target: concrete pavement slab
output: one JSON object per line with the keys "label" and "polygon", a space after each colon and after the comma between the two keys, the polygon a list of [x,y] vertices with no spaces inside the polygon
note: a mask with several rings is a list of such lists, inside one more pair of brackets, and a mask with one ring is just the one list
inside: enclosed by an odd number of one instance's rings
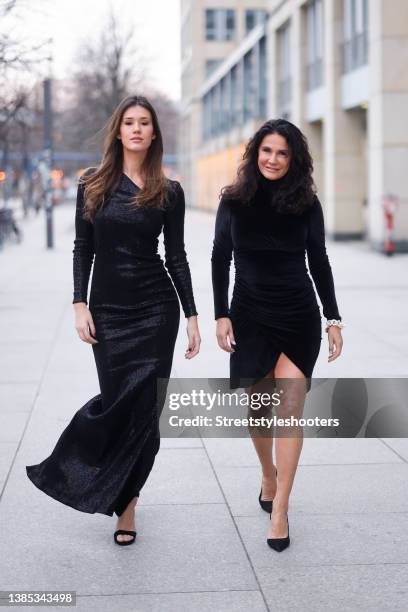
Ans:
{"label": "concrete pavement slab", "polygon": [[383,438],[382,440],[384,445],[385,445],[391,449],[400,456],[402,460],[408,461],[408,438]]}
{"label": "concrete pavement slab", "polygon": [[[406,565],[392,564],[388,565],[364,564],[321,566],[314,566],[311,558],[306,567],[280,567],[279,557],[274,563],[273,567],[265,567],[257,571],[258,576],[269,607],[274,612],[287,612],[300,609],[318,612],[376,612],[380,610],[386,612],[406,612],[408,573]],[[279,555],[272,550],[272,554]]]}
{"label": "concrete pavement slab", "polygon": [[122,612],[210,612],[228,610],[228,612],[246,612],[250,610],[254,612],[267,612],[267,608],[260,591],[229,590],[222,592],[189,592],[169,593],[108,596],[101,595],[97,597],[91,596],[81,596],[77,598],[77,610],[85,612],[111,612],[118,609]]}
{"label": "concrete pavement slab", "polygon": [[[327,465],[299,466],[296,475],[290,499],[290,507],[292,512],[311,514],[318,513],[340,513],[371,512],[374,507],[376,512],[408,512],[408,497],[406,493],[406,484],[408,480],[408,463],[398,463],[386,464],[380,463],[362,465]],[[255,516],[262,512],[258,503],[258,498],[261,482],[260,468],[247,467],[243,468],[215,468],[217,476],[233,514],[237,516]]]}
{"label": "concrete pavement slab", "polygon": [[59,340],[59,337],[57,337],[53,346],[50,362],[46,374],[54,376],[60,373],[64,374],[68,372],[78,374],[76,373],[94,372],[96,375],[96,368],[91,345],[75,338],[72,342],[66,343]]}
{"label": "concrete pavement slab", "polygon": [[370,512],[351,514],[324,513],[308,514],[292,513],[290,505],[288,516],[291,542],[289,548],[279,555],[267,545],[266,541],[269,524],[269,517],[266,513],[258,519],[254,517],[236,517],[236,523],[255,570],[270,565],[289,569],[298,566],[323,565],[386,564],[408,564],[408,550],[404,534],[408,533],[408,512],[388,512],[384,513]]}
{"label": "concrete pavement slab", "polygon": [[160,445],[161,449],[168,448],[172,449],[173,448],[203,448],[203,441],[199,438],[161,438]]}
{"label": "concrete pavement slab", "polygon": [[1,493],[14,458],[15,454],[18,444],[15,442],[0,442],[0,493]]}
{"label": "concrete pavement slab", "polygon": [[13,383],[2,382],[0,385],[0,413],[6,413],[29,412],[33,405],[36,395],[38,387],[37,383],[21,383],[17,384]]}
{"label": "concrete pavement slab", "polygon": [[78,594],[158,593],[196,591],[257,590],[258,586],[240,539],[225,506],[218,504],[151,506],[140,507],[137,512],[137,540],[134,546],[122,548],[114,544],[112,536],[116,522],[114,518],[78,513],[44,496],[36,497],[31,495],[27,484],[22,484],[12,477],[7,497],[0,507],[1,522],[8,525],[1,542],[0,574],[6,589],[30,589],[77,590]]}
{"label": "concrete pavement slab", "polygon": [[[404,461],[380,440],[372,438],[351,439],[343,438],[323,439],[305,438],[300,458],[299,465],[353,464],[378,463],[400,463]],[[251,440],[247,438],[205,438],[204,443],[213,465],[217,467],[245,467],[249,466],[260,467],[259,461]]]}
{"label": "concrete pavement slab", "polygon": [[10,383],[31,382],[37,382],[41,379],[51,348],[51,341],[38,341],[30,342],[20,341],[20,342],[9,340],[11,341],[0,341],[0,382]]}
{"label": "concrete pavement slab", "polygon": [[27,414],[24,412],[18,412],[14,413],[8,412],[0,412],[0,443],[5,442],[20,442],[27,419]]}
{"label": "concrete pavement slab", "polygon": [[205,452],[203,448],[185,448],[181,449],[163,448],[158,454],[151,474],[144,488],[140,500],[141,505],[146,504],[161,504],[224,503],[223,497]]}

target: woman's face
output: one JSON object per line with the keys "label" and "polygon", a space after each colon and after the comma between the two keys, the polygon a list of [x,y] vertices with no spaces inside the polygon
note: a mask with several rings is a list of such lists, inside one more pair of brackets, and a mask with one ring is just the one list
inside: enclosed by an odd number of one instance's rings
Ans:
{"label": "woman's face", "polygon": [[136,105],[128,108],[123,115],[120,127],[120,137],[123,147],[130,152],[138,152],[147,151],[151,144],[153,138],[155,138],[152,119],[150,111],[141,106]]}
{"label": "woman's face", "polygon": [[290,163],[290,151],[286,139],[279,134],[273,133],[265,136],[262,141],[258,151],[258,167],[261,173],[266,179],[275,180],[284,176],[288,171]]}

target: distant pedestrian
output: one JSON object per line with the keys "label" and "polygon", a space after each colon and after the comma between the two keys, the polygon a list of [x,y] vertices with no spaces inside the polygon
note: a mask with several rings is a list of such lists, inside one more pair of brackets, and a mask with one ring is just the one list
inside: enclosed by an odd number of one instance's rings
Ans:
{"label": "distant pedestrian", "polygon": [[[199,352],[200,338],[189,268],[184,247],[184,220],[185,206],[183,189],[178,182],[166,179],[162,167],[163,141],[156,113],[147,99],[141,96],[130,96],[120,103],[111,118],[106,139],[104,157],[99,167],[86,172],[79,184],[76,211],[76,236],[74,246],[74,303],[76,327],[80,339],[92,345],[98,373],[101,393],[88,401],[75,415],[61,436],[51,455],[40,464],[27,467],[28,476],[36,486],[55,499],[80,511],[119,516],[114,539],[119,545],[129,545],[135,541],[134,511],[140,492],[151,470],[160,444],[158,422],[164,398],[157,388],[157,378],[169,378],[179,323],[180,310],[177,293],[187,319],[188,348],[184,356],[189,360]],[[163,230],[164,237],[166,270],[157,251],[158,238]],[[89,305],[87,307],[87,288],[94,255],[95,259]]]}
{"label": "distant pedestrian", "polygon": [[[284,119],[266,122],[249,141],[235,183],[223,189],[217,215],[212,260],[212,268],[217,339],[220,347],[230,353],[230,376],[232,388],[246,386],[250,394],[273,388],[274,380],[280,395],[280,403],[276,408],[277,415],[301,417],[306,393],[310,388],[310,378],[319,353],[321,341],[321,316],[311,280],[306,267],[305,256],[307,251],[309,269],[323,306],[329,343],[329,363],[338,357],[342,349],[341,320],[336,301],[332,272],[326,251],[323,212],[313,184],[312,173],[313,166],[306,139],[297,127]],[[289,545],[289,524],[287,514],[290,495],[303,443],[302,427],[282,427],[275,429],[277,472],[272,457],[273,436],[264,431],[251,430],[252,439],[262,466],[262,483],[259,501],[262,508],[272,515],[267,541],[269,546],[280,552]],[[233,253],[236,273],[232,302],[228,305],[229,270]]]}

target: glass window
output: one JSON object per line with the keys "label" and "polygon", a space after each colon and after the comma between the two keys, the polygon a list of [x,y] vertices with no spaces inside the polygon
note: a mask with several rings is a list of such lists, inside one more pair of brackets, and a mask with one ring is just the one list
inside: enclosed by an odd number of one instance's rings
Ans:
{"label": "glass window", "polygon": [[267,85],[266,76],[267,72],[266,55],[266,39],[264,36],[259,43],[259,113],[260,117],[265,117],[267,112]]}
{"label": "glass window", "polygon": [[344,0],[344,27],[343,36],[344,40],[343,45],[343,68],[344,72],[349,72],[367,63],[368,59],[368,21],[369,17],[368,12],[368,0]]}
{"label": "glass window", "polygon": [[260,9],[248,9],[245,13],[245,19],[246,33],[250,32],[254,27],[261,23],[265,20],[265,16],[266,14],[264,10]]}
{"label": "glass window", "polygon": [[235,26],[235,14],[234,10],[226,10],[225,21],[226,25],[225,32],[225,39],[227,40],[231,40],[234,38]]}
{"label": "glass window", "polygon": [[368,26],[368,0],[344,0],[344,40],[350,40],[355,36],[367,30]]}
{"label": "glass window", "polygon": [[278,31],[278,50],[279,56],[278,71],[279,69],[278,78],[278,98],[281,114],[285,109],[290,102],[291,98],[291,69],[290,46],[290,25],[288,24]]}
{"label": "glass window", "polygon": [[279,65],[280,79],[282,80],[290,76],[290,42],[289,38],[290,34],[290,29],[288,25],[279,30]]}
{"label": "glass window", "polygon": [[322,60],[323,54],[323,27],[322,0],[313,0],[307,7],[307,53],[308,57],[307,64],[307,84],[309,89],[314,89],[322,84],[323,69],[323,64]]}
{"label": "glass window", "polygon": [[206,39],[209,40],[215,40],[216,34],[216,20],[215,22],[216,11],[211,9],[207,9],[206,12],[206,23],[205,21],[206,29]]}
{"label": "glass window", "polygon": [[253,10],[247,10],[246,13],[246,31],[247,33],[252,30],[255,26],[255,15]]}
{"label": "glass window", "polygon": [[217,40],[221,41],[232,40],[235,35],[235,11],[232,9],[206,9],[205,14],[205,32],[206,40]]}
{"label": "glass window", "polygon": [[205,67],[205,76],[206,78],[210,76],[214,71],[220,63],[223,60],[217,59],[209,59],[211,60],[206,60]]}
{"label": "glass window", "polygon": [[235,65],[231,71],[231,78],[230,97],[231,117],[231,121],[232,125],[237,125],[240,121],[240,107],[239,84],[238,65]]}
{"label": "glass window", "polygon": [[229,83],[227,77],[224,77],[220,82],[220,98],[221,112],[220,111],[221,126],[220,127],[221,131],[227,131],[229,128],[230,111],[228,95],[229,93]]}
{"label": "glass window", "polygon": [[255,91],[254,84],[254,51],[250,50],[244,57],[243,70],[243,83],[244,105],[243,112],[244,110],[244,121],[254,116],[255,107],[255,102],[254,95]]}

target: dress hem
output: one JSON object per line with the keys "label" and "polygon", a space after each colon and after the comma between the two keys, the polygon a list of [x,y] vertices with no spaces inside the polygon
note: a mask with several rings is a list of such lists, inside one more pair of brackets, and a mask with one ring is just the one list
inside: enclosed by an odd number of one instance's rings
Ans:
{"label": "dress hem", "polygon": [[97,513],[109,516],[113,516],[114,511],[92,510],[86,509],[77,504],[75,505],[62,495],[58,495],[50,489],[42,485],[39,485],[34,478],[30,474],[30,468],[36,467],[35,465],[33,466],[26,466],[26,471],[27,475],[30,480],[37,488],[50,497],[59,502],[78,511],[83,512],[89,514],[95,514]]}

